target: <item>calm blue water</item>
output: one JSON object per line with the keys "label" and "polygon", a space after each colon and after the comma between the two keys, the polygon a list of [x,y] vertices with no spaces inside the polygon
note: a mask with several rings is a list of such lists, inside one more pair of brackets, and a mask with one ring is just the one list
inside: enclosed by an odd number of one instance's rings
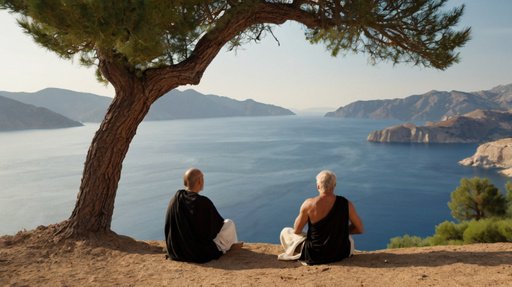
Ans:
{"label": "calm blue water", "polygon": [[[425,236],[432,235],[436,224],[451,218],[447,203],[462,177],[482,176],[487,177],[502,190],[507,179],[490,170],[462,167],[456,162],[473,154],[476,148],[474,144],[425,145],[415,144],[376,144],[366,142],[369,131],[386,127],[398,122],[292,116],[288,117],[236,118],[143,122],[124,162],[122,176],[117,195],[112,227],[114,231],[140,239],[163,239],[162,229],[165,212],[169,199],[182,184],[182,174],[187,168],[194,166],[204,170],[206,183],[203,195],[210,197],[225,218],[232,218],[237,223],[239,238],[244,241],[278,243],[278,235],[283,226],[291,226],[304,199],[316,195],[315,175],[322,169],[332,169],[338,176],[337,193],[345,196],[354,203],[365,225],[366,233],[355,237],[358,250],[372,250],[385,248],[389,238],[406,234]],[[84,158],[98,124],[89,124],[84,127],[54,130],[0,133],[0,234],[11,234],[23,228],[30,229],[42,224],[54,223],[67,218],[73,209],[80,182]]]}

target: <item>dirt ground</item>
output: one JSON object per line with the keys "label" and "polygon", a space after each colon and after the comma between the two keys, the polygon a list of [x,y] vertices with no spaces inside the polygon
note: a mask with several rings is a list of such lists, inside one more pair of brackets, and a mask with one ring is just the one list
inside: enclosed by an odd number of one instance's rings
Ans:
{"label": "dirt ground", "polygon": [[163,241],[137,241],[129,237],[112,234],[106,237],[83,240],[67,240],[54,242],[51,226],[20,232],[13,236],[0,236],[0,286],[512,286],[512,243],[502,243],[381,250],[369,252],[359,252],[353,257],[334,264],[314,266],[303,266],[297,262],[283,262],[277,260],[277,254],[282,252],[281,247],[273,244],[255,243],[246,243],[242,249],[231,251],[217,260],[204,264],[193,264],[166,260]]}

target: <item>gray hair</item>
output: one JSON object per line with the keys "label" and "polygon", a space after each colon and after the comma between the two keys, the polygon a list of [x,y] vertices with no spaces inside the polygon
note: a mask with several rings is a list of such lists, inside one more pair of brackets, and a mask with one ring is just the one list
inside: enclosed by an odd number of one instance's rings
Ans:
{"label": "gray hair", "polygon": [[317,184],[319,185],[322,190],[327,191],[334,191],[334,190],[336,186],[336,177],[335,173],[329,170],[322,170],[316,177]]}

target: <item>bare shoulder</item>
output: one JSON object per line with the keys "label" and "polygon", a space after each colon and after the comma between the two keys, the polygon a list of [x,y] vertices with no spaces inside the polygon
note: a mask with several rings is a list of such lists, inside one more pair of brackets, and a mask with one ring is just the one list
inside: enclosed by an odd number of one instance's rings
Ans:
{"label": "bare shoulder", "polygon": [[347,200],[348,204],[348,206],[350,209],[354,209],[355,211],[355,207],[353,203],[349,200]]}
{"label": "bare shoulder", "polygon": [[316,202],[315,198],[307,198],[303,203],[301,207],[302,210],[309,210],[313,205],[314,207],[315,202]]}

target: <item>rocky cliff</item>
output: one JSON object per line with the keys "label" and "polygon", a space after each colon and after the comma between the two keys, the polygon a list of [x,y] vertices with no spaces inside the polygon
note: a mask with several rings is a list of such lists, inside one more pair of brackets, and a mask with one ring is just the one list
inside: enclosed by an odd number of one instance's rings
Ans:
{"label": "rocky cliff", "polygon": [[465,159],[459,161],[459,164],[466,166],[480,167],[485,168],[499,168],[504,169],[499,172],[510,177],[512,176],[512,138],[506,138],[495,141],[489,142],[483,144],[478,147],[476,153],[472,156]]}
{"label": "rocky cliff", "polygon": [[476,110],[461,116],[448,117],[441,121],[437,122],[429,122],[424,126],[418,126],[409,123],[390,127],[382,130],[371,132],[367,139],[371,142],[400,143],[467,143],[482,142],[504,138],[508,137],[512,137],[512,111],[486,110]]}

